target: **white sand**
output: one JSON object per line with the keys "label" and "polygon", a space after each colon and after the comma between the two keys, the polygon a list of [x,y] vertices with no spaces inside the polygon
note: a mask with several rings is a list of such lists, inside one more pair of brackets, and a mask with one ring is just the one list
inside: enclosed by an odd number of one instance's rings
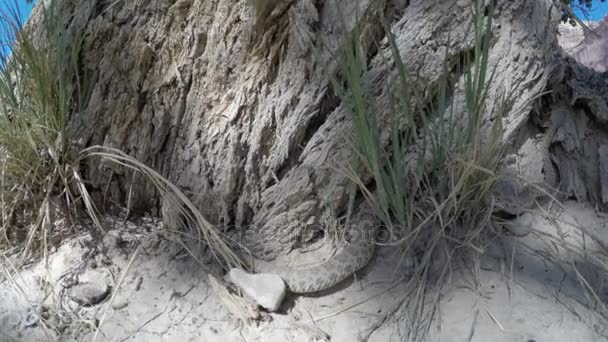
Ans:
{"label": "white sand", "polygon": [[[31,317],[43,302],[51,307],[59,301],[74,308],[78,307],[61,290],[70,278],[61,276],[67,274],[92,274],[116,288],[125,270],[127,274],[111,305],[109,299],[94,307],[77,309],[82,320],[100,319],[107,313],[96,341],[311,341],[315,340],[348,341],[406,341],[415,317],[402,306],[406,281],[397,279],[408,273],[405,265],[395,272],[396,249],[382,248],[369,266],[336,288],[314,296],[289,298],[281,313],[271,315],[257,326],[248,326],[235,320],[208,284],[207,276],[200,266],[175,244],[156,237],[146,241],[129,270],[127,266],[134,249],[151,234],[131,223],[110,232],[104,240],[108,250],[83,263],[90,248],[85,236],[67,242],[49,258],[49,274],[41,263],[19,273],[15,279],[31,304],[22,299],[14,287],[5,281],[0,289],[0,341],[34,341],[55,340],[51,334],[45,338],[41,322]],[[597,274],[584,258],[574,257],[537,236],[544,233],[556,237],[555,229],[549,222],[535,215],[532,221],[535,232],[523,238],[504,236],[487,246],[479,264],[456,268],[451,280],[443,289],[439,311],[425,341],[564,341],[608,341],[608,326],[581,289],[576,276],[569,268],[552,263],[546,260],[577,261],[577,267],[599,291],[598,296],[608,297],[608,281],[605,274]],[[585,206],[568,202],[566,211],[558,216],[560,220],[580,223],[608,241],[607,221]],[[92,341],[93,333],[78,334],[78,324],[71,324],[70,330],[76,337],[63,336],[62,341]],[[561,222],[560,229],[574,245],[581,241],[578,231]],[[45,297],[38,280],[47,277],[54,286],[55,294]],[[586,243],[589,250],[596,248],[587,238]],[[126,241],[117,245],[117,236]],[[24,318],[29,316],[29,324],[24,324]]]}

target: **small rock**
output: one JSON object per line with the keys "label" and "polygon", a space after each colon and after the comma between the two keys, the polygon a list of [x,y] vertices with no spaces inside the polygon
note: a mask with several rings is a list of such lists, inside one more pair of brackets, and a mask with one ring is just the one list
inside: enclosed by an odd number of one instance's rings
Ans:
{"label": "small rock", "polygon": [[535,217],[530,213],[524,213],[518,217],[514,220],[508,223],[503,225],[504,228],[512,234],[518,237],[522,237],[526,236],[534,229]]}
{"label": "small rock", "polygon": [[141,288],[141,286],[143,282],[143,276],[142,278],[141,276],[136,279],[134,290],[137,291],[139,291]]}
{"label": "small rock", "polygon": [[101,282],[97,283],[83,282],[85,283],[80,283],[71,288],[70,296],[77,304],[88,306],[92,306],[98,304],[106,298],[110,292],[110,287],[106,284]]}
{"label": "small rock", "polygon": [[275,311],[279,308],[286,293],[286,286],[282,278],[277,275],[271,274],[250,274],[240,269],[231,269],[228,275],[229,280],[242,289],[245,294],[254,300],[257,304],[270,311]]}
{"label": "small rock", "polygon": [[126,300],[119,300],[112,304],[112,308],[117,311],[122,309],[128,306],[129,302]]}

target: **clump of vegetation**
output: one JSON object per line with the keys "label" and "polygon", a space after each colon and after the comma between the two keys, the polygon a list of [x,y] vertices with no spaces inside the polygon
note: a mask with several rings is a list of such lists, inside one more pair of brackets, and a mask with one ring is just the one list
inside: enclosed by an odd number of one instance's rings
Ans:
{"label": "clump of vegetation", "polygon": [[[93,224],[101,232],[103,228],[98,212],[88,191],[86,181],[81,175],[81,168],[89,158],[101,158],[125,167],[140,174],[159,190],[161,197],[175,206],[184,209],[191,231],[174,232],[177,236],[207,244],[220,264],[227,268],[241,263],[224,242],[218,231],[208,223],[180,190],[155,171],[119,150],[96,146],[85,148],[74,143],[67,131],[70,117],[85,111],[89,100],[90,90],[80,59],[85,34],[72,25],[73,16],[66,14],[74,4],[58,0],[50,0],[38,5],[41,12],[40,25],[24,25],[16,3],[5,13],[0,13],[1,46],[12,46],[0,52],[0,250],[12,267],[7,268],[0,262],[0,268],[7,276],[16,271],[27,255],[47,256],[51,246],[74,232],[72,225],[79,223]],[[71,312],[64,315],[71,318],[52,328],[58,331],[75,322],[78,318]],[[67,224],[54,225],[61,216],[67,218]],[[17,264],[12,257],[21,255]],[[93,2],[89,9],[96,9]]]}
{"label": "clump of vegetation", "polygon": [[[509,98],[498,104],[493,112],[488,112],[487,85],[493,81],[493,73],[488,64],[492,19],[480,1],[475,1],[473,26],[474,50],[453,63],[446,58],[443,77],[429,89],[417,89],[402,59],[394,37],[385,27],[397,72],[390,84],[388,134],[383,131],[376,115],[379,107],[368,77],[367,55],[358,39],[361,35],[356,28],[349,43],[341,52],[342,82],[335,82],[335,89],[351,111],[355,138],[353,143],[358,159],[359,167],[371,176],[372,182],[365,182],[357,170],[348,173],[384,223],[401,227],[405,250],[421,242],[428,246],[423,263],[412,280],[424,285],[432,254],[441,248],[451,255],[448,245],[465,246],[475,252],[483,229],[492,216],[492,208],[488,204],[489,191],[495,181],[501,154],[501,118]],[[155,171],[117,150],[99,147],[80,149],[71,142],[66,131],[70,116],[85,110],[89,93],[87,82],[81,71],[80,56],[84,37],[82,33],[71,30],[70,17],[62,14],[58,1],[52,0],[43,10],[43,38],[38,37],[20,22],[18,13],[5,13],[0,20],[0,29],[16,39],[11,54],[2,57],[0,76],[0,230],[0,249],[20,248],[24,255],[37,247],[46,248],[47,242],[64,234],[53,227],[52,204],[58,198],[64,205],[66,215],[76,218],[83,212],[98,226],[97,212],[79,171],[81,163],[88,158],[105,158],[141,174],[159,190],[162,197],[174,207],[183,209],[182,215],[190,222],[189,238],[199,239],[212,247],[219,262],[227,268],[240,263],[216,231],[180,191]],[[450,106],[450,97],[462,88],[463,107]],[[497,119],[489,131],[482,127],[484,116],[490,114]],[[578,0],[589,7],[590,1]]]}
{"label": "clump of vegetation", "polygon": [[60,197],[71,210],[68,214],[75,215],[77,207],[86,208],[92,218],[96,218],[95,211],[83,181],[78,172],[79,160],[77,151],[71,146],[66,134],[68,115],[81,111],[87,101],[87,87],[79,72],[79,60],[83,39],[82,32],[73,32],[57,1],[52,0],[42,10],[41,36],[37,37],[33,27],[23,25],[18,9],[1,15],[3,37],[15,38],[12,51],[2,57],[2,69],[0,73],[0,145],[2,149],[1,170],[1,202],[2,207],[0,243],[5,246],[22,246],[26,254],[36,243],[52,240],[54,235],[60,233],[51,229],[52,200]]}
{"label": "clump of vegetation", "polygon": [[[388,227],[398,227],[403,238],[399,240],[406,254],[421,245],[424,251],[420,263],[410,281],[415,289],[410,303],[415,311],[429,304],[424,294],[428,285],[428,274],[439,275],[436,284],[440,285],[450,269],[450,259],[458,251],[468,251],[473,257],[482,255],[486,229],[502,219],[494,216],[492,187],[499,178],[502,153],[502,118],[506,115],[513,100],[506,97],[489,99],[488,88],[494,81],[494,71],[489,63],[489,56],[492,22],[492,7],[483,6],[483,1],[474,0],[472,35],[475,39],[472,51],[453,58],[446,52],[443,74],[436,83],[426,88],[416,88],[421,82],[411,78],[395,38],[385,25],[392,58],[390,67],[396,69],[396,78],[389,81],[388,89],[392,90],[388,100],[389,110],[387,122],[381,122],[382,112],[388,107],[378,99],[372,86],[366,53],[360,41],[361,31],[356,27],[347,45],[341,49],[339,57],[339,79],[334,79],[334,88],[351,114],[353,129],[353,147],[357,157],[356,166],[345,171],[361,192],[380,220]],[[414,312],[411,317],[420,317],[419,326],[429,326],[431,320],[420,312]],[[440,270],[431,270],[433,258],[447,256]],[[483,126],[482,122],[493,122],[491,127]],[[432,305],[438,304],[439,297],[435,297]]]}
{"label": "clump of vegetation", "polygon": [[[0,16],[0,28],[4,31],[2,36],[15,40],[10,53],[1,57],[3,62],[0,72],[0,146],[2,150],[0,158],[0,203],[2,210],[0,220],[0,250],[19,249],[24,257],[30,252],[38,250],[40,255],[45,255],[44,250],[52,240],[60,241],[70,227],[55,227],[53,214],[57,203],[61,210],[60,214],[75,222],[79,219],[90,219],[97,228],[101,228],[101,222],[80,170],[87,158],[102,158],[126,167],[140,174],[158,189],[162,198],[180,208],[187,208],[189,213],[186,217],[193,231],[188,232],[190,239],[196,239],[209,245],[220,263],[226,267],[238,264],[238,259],[223,242],[217,232],[200,214],[188,199],[173,185],[153,170],[118,150],[101,147],[84,148],[75,144],[67,134],[69,117],[85,111],[90,91],[86,76],[81,69],[80,57],[84,38],[83,33],[71,26],[71,18],[62,7],[64,2],[52,0],[42,5],[42,27],[24,25],[16,8]],[[94,10],[94,4],[86,8]],[[181,235],[185,232],[174,232]]]}
{"label": "clump of vegetation", "polygon": [[[404,229],[403,234],[407,246],[414,245],[419,236],[429,237],[422,231],[430,225],[437,225],[440,229],[437,236],[447,237],[452,240],[474,239],[474,236],[455,236],[461,233],[456,227],[462,221],[479,227],[489,220],[491,211],[487,206],[487,196],[493,183],[501,156],[500,149],[502,130],[500,106],[491,114],[498,118],[490,132],[482,130],[482,116],[486,114],[487,86],[493,76],[488,64],[489,41],[491,34],[492,17],[483,15],[484,7],[476,0],[474,26],[475,45],[472,54],[463,55],[457,65],[448,65],[447,52],[443,75],[433,89],[414,89],[416,82],[411,80],[394,38],[389,32],[388,39],[397,73],[396,79],[391,82],[389,133],[384,136],[377,117],[379,105],[375,101],[367,73],[366,55],[358,42],[356,28],[351,44],[342,50],[341,74],[345,87],[335,82],[338,93],[352,114],[354,133],[354,145],[361,166],[374,182],[367,184],[353,172],[349,173],[381,220],[389,226],[396,224]],[[447,99],[461,85],[464,105],[460,111]],[[458,84],[460,78],[464,84]]]}

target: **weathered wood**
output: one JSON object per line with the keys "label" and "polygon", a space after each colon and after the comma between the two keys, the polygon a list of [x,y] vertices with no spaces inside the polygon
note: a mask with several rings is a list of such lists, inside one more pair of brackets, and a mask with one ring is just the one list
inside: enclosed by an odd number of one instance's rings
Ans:
{"label": "weathered wood", "polygon": [[[88,145],[103,144],[121,149],[143,162],[160,170],[191,196],[210,221],[217,222],[222,218],[231,225],[257,227],[254,236],[260,249],[254,251],[259,257],[270,258],[293,247],[295,238],[304,235],[303,223],[318,224],[327,200],[342,211],[347,203],[349,181],[334,167],[348,165],[353,157],[347,139],[351,134],[350,117],[330,87],[329,77],[338,67],[330,57],[356,22],[363,25],[370,54],[369,74],[380,105],[377,113],[380,124],[386,125],[388,112],[388,81],[396,77],[393,61],[381,24],[383,19],[389,23],[415,86],[423,90],[438,83],[445,58],[456,61],[473,47],[472,6],[469,0],[370,1],[323,1],[301,0],[286,2],[284,8],[272,10],[272,19],[255,40],[251,37],[256,20],[254,6],[246,0],[134,0],[115,2],[101,2],[86,27],[84,70],[94,74],[92,96],[86,111],[73,116],[70,122],[70,135]],[[553,1],[501,0],[496,5],[490,61],[496,76],[489,86],[489,95],[498,104],[505,95],[510,98],[507,115],[502,118],[505,129],[504,141],[518,143],[538,95],[545,89],[555,64],[561,63],[555,37],[559,16]],[[86,177],[92,187],[118,203],[125,203],[130,190],[133,209],[145,210],[158,204],[153,190],[142,181],[114,165],[90,163]],[[463,97],[458,85],[453,91],[451,106],[463,108]],[[495,108],[490,106],[485,117],[488,128],[491,124],[488,119]],[[371,44],[372,38],[379,38],[379,44]]]}

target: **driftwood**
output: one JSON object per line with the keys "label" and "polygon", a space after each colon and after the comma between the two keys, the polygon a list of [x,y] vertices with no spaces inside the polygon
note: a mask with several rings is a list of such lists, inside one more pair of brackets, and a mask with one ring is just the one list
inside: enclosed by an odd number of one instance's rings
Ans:
{"label": "driftwood", "polygon": [[[338,68],[331,56],[355,24],[362,25],[369,58],[369,74],[380,105],[377,114],[381,125],[387,125],[389,81],[397,75],[381,21],[389,23],[415,86],[424,90],[438,83],[445,59],[456,61],[473,47],[472,7],[469,1],[444,0],[390,1],[323,1],[301,0],[278,3],[261,30],[257,30],[254,6],[246,0],[136,0],[114,2],[100,1],[91,16],[82,8],[76,8],[73,20],[86,29],[82,71],[92,75],[92,95],[85,111],[70,116],[69,137],[85,146],[104,145],[118,148],[160,171],[192,197],[209,220],[244,227],[255,226],[260,256],[269,259],[293,247],[293,237],[305,238],[302,223],[318,223],[329,201],[340,212],[346,208],[350,181],[334,167],[348,165],[352,161],[350,116],[332,89],[329,78]],[[514,153],[531,139],[537,141],[537,152],[545,156],[536,176],[556,183],[569,196],[604,204],[608,201],[606,123],[608,119],[606,75],[588,70],[563,57],[556,40],[559,12],[553,0],[496,0],[490,64],[496,71],[488,95],[509,109],[502,118],[505,129],[504,142],[511,145]],[[155,192],[141,179],[114,165],[91,161],[86,166],[86,179],[102,199],[128,205],[137,213],[159,205]],[[456,85],[451,102],[454,107],[462,106],[463,96]],[[487,128],[495,108],[489,107],[485,117]],[[554,133],[550,138],[538,138],[537,133]],[[557,117],[548,114],[561,112],[559,123],[551,124]]]}

